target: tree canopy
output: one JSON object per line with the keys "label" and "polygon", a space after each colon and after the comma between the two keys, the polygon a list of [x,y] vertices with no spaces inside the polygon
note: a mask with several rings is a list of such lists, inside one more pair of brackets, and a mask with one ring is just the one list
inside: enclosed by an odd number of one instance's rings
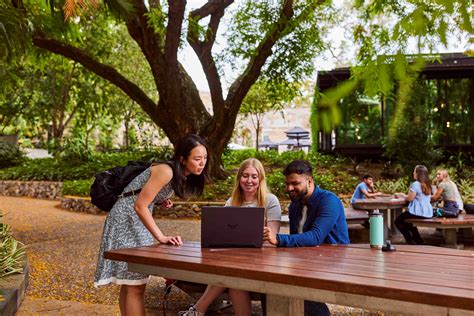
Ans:
{"label": "tree canopy", "polygon": [[[197,133],[206,138],[211,149],[211,171],[214,176],[222,175],[220,155],[231,137],[237,115],[245,97],[254,83],[260,78],[272,85],[291,88],[294,84],[313,74],[315,57],[331,46],[331,36],[328,32],[335,23],[347,25],[358,51],[355,66],[353,73],[353,80],[334,93],[322,96],[329,109],[333,109],[339,99],[354,89],[359,81],[364,82],[365,94],[389,93],[393,81],[389,69],[395,74],[395,80],[402,79],[410,72],[410,60],[405,56],[410,40],[415,40],[418,53],[424,48],[432,49],[435,42],[447,43],[447,35],[460,31],[472,34],[469,0],[419,0],[393,1],[379,0],[365,1],[359,0],[344,2],[343,9],[337,2],[308,0],[252,1],[212,0],[198,6],[191,1],[127,0],[103,1],[108,11],[89,9],[103,7],[99,1],[49,1],[50,14],[45,2],[18,0],[10,0],[5,7],[16,12],[18,23],[30,37],[34,46],[63,56],[78,63],[116,86],[139,105],[173,142],[187,133]],[[118,65],[105,59],[95,43],[114,37],[114,28],[125,24],[129,35],[140,49],[142,55],[127,61],[133,65],[139,60],[145,60],[154,87],[153,91],[148,91],[124,73],[124,65]],[[206,77],[212,101],[212,110],[208,111],[200,98],[197,87],[179,59],[183,45],[190,45],[198,58]],[[97,33],[85,40],[80,32],[85,25],[95,24],[98,19],[108,20],[108,26],[97,29]],[[230,65],[235,72],[228,85],[224,84],[224,73]],[[350,10],[358,17],[352,21],[344,21]],[[337,111],[332,110],[327,118],[337,122]],[[73,9],[81,11],[79,16],[66,20],[74,13]],[[121,51],[109,51],[112,55],[119,56]],[[220,31],[224,22],[227,27],[224,33]],[[83,5],[71,6],[75,2]]]}

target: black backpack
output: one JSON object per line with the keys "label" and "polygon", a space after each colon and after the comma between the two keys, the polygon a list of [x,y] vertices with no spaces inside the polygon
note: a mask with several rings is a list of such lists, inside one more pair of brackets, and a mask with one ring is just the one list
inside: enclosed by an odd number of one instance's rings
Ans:
{"label": "black backpack", "polygon": [[137,176],[149,167],[152,164],[148,163],[129,161],[127,165],[113,168],[99,173],[95,175],[95,178],[90,190],[91,203],[93,204],[103,211],[109,212],[119,197],[124,197],[134,195],[139,193],[142,189],[135,190],[128,192],[122,193],[126,186]]}

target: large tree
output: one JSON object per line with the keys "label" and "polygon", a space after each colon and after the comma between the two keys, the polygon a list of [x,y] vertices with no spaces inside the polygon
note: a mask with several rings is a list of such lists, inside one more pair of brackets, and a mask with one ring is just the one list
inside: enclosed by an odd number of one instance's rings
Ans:
{"label": "large tree", "polygon": [[[187,11],[185,0],[163,2],[130,0],[134,8],[123,17],[130,35],[138,45],[149,65],[159,97],[157,101],[113,66],[104,63],[89,50],[83,48],[48,28],[40,22],[38,10],[33,12],[34,5],[22,0],[13,0],[12,3],[33,21],[32,41],[34,45],[73,60],[120,88],[143,109],[164,132],[173,143],[187,133],[197,133],[206,139],[211,149],[210,161],[213,176],[222,175],[221,155],[231,137],[238,112],[244,98],[255,81],[264,73],[278,82],[297,80],[312,72],[312,57],[322,46],[320,31],[322,24],[317,21],[327,14],[317,1],[297,1],[289,0],[272,2],[244,1],[231,10],[232,0],[212,0],[199,7]],[[208,82],[212,101],[212,114],[208,112],[200,97],[197,87],[178,59],[180,47],[185,39],[198,57]],[[234,12],[228,32],[228,50],[217,55],[214,48],[219,27],[225,13],[230,10]],[[232,61],[241,74],[235,77],[225,93],[223,83],[224,65]],[[62,3],[50,1],[54,5],[61,7]],[[114,4],[128,3],[124,1],[118,1]]]}

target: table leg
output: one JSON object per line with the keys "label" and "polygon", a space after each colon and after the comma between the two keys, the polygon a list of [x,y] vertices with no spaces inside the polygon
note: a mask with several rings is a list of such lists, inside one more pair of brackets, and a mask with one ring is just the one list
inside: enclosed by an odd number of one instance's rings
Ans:
{"label": "table leg", "polygon": [[280,296],[267,294],[267,315],[284,316],[300,316],[304,315],[304,300],[300,299]]}
{"label": "table leg", "polygon": [[402,214],[403,209],[391,209],[390,212],[390,231],[392,236],[396,236],[401,235],[400,231],[396,228],[395,221],[395,220],[398,216]]}
{"label": "table leg", "polygon": [[473,230],[472,228],[461,228],[460,230],[462,233],[462,237],[465,239],[470,238],[468,239],[472,239],[474,237]]}
{"label": "table leg", "polygon": [[443,229],[443,233],[445,242],[444,246],[446,247],[458,249],[463,249],[463,245],[457,243],[457,235],[456,228],[445,228],[447,229]]}
{"label": "table leg", "polygon": [[385,243],[386,240],[390,240],[391,239],[391,235],[389,229],[388,230],[389,220],[389,216],[388,214],[389,210],[387,210],[383,212],[383,218],[384,234],[384,238],[383,242]]}

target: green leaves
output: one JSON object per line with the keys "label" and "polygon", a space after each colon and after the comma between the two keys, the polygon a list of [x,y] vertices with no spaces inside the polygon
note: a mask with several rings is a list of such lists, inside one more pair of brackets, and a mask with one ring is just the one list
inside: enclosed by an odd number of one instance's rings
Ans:
{"label": "green leaves", "polygon": [[12,8],[8,1],[4,0],[0,0],[0,68],[2,67],[2,63],[6,61],[11,62],[13,56],[20,56],[25,50],[29,43],[28,32],[29,30],[25,18],[21,13],[21,10],[16,8]]}
{"label": "green leaves", "polygon": [[3,217],[3,213],[0,209],[0,280],[4,278],[9,275],[22,272],[22,267],[25,259],[26,254],[24,245],[16,240],[11,236],[10,227],[1,221]]}
{"label": "green leaves", "polygon": [[[318,109],[317,112],[317,126],[326,132],[329,132],[336,126],[341,122],[341,111],[338,105],[340,100],[348,95],[353,92],[357,85],[357,81],[352,80],[348,80],[343,82],[336,87],[328,90],[316,96]],[[316,121],[314,118],[312,122]]]}
{"label": "green leaves", "polygon": [[152,27],[154,31],[159,37],[162,40],[161,45],[163,48],[166,34],[166,22],[168,18],[167,14],[163,11],[161,7],[157,7],[159,8],[152,8],[149,13],[144,14],[148,20],[148,24]]}

